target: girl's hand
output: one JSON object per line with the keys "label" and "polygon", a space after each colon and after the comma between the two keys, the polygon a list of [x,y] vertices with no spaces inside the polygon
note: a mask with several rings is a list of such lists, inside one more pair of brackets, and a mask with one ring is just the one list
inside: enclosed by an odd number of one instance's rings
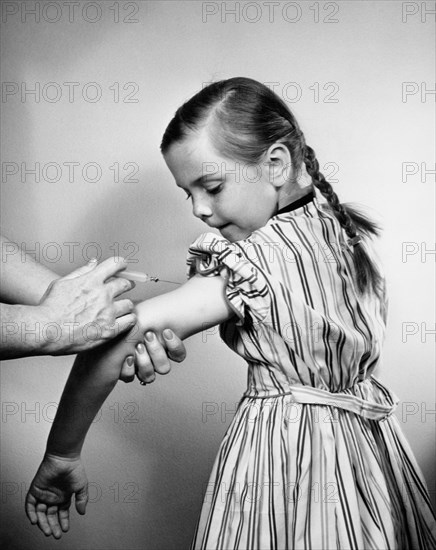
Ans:
{"label": "girl's hand", "polygon": [[160,340],[153,332],[147,331],[145,335],[144,342],[137,345],[135,349],[135,356],[128,356],[124,362],[119,378],[125,382],[133,382],[135,374],[141,382],[150,383],[155,380],[155,372],[162,374],[167,374],[171,369],[170,359],[176,362],[182,362],[186,357],[186,350],[182,340],[175,335],[170,329],[165,329],[162,333],[163,344]]}
{"label": "girl's hand", "polygon": [[32,524],[37,524],[40,530],[47,536],[53,535],[57,540],[61,537],[63,532],[67,532],[69,528],[69,511],[72,495],[75,494],[75,505],[77,512],[81,515],[85,514],[86,507],[88,500],[88,482],[84,468],[80,458],[65,458],[46,454],[32,482],[26,497],[25,507],[27,516]]}

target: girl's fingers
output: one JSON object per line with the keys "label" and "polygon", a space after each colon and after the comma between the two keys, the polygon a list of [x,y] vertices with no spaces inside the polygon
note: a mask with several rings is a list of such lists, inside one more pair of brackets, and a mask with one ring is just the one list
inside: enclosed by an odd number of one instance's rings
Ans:
{"label": "girl's fingers", "polygon": [[51,536],[52,532],[51,528],[48,522],[46,513],[47,511],[47,507],[46,505],[42,503],[38,503],[36,507],[36,511],[38,522],[38,526],[41,530],[46,536]]}
{"label": "girl's fingers", "polygon": [[26,514],[28,518],[33,525],[37,524],[38,520],[35,507],[35,501],[36,503],[35,497],[32,496],[34,495],[28,494],[26,499],[25,508]]}
{"label": "girl's fingers", "polygon": [[63,509],[59,510],[59,518],[60,526],[63,532],[67,532],[69,529],[69,509]]}
{"label": "girl's fingers", "polygon": [[75,505],[76,509],[79,514],[84,515],[86,512],[86,508],[89,498],[88,491],[88,487],[87,485],[83,487],[78,491],[77,492],[75,496]]}
{"label": "girl's fingers", "polygon": [[52,532],[53,536],[58,540],[62,535],[62,531],[59,523],[58,516],[58,506],[49,506],[47,509],[47,520]]}
{"label": "girl's fingers", "polygon": [[120,373],[119,379],[126,383],[132,382],[134,380],[135,374],[135,361],[133,356],[128,356],[125,360],[122,366]]}

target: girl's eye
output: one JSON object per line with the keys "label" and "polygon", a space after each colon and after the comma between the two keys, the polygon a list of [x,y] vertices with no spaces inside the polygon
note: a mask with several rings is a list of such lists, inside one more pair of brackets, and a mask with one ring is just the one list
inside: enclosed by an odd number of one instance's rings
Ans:
{"label": "girl's eye", "polygon": [[222,189],[223,185],[221,184],[212,189],[208,189],[207,192],[214,195],[219,193]]}

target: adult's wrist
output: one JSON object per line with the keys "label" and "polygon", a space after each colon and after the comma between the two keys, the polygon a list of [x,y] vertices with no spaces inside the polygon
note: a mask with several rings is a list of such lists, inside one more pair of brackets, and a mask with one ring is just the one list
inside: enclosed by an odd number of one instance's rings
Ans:
{"label": "adult's wrist", "polygon": [[43,304],[34,307],[34,317],[37,319],[36,323],[38,324],[40,330],[39,335],[39,355],[58,355],[59,353],[68,354],[68,342],[66,342],[65,333],[66,327],[48,306]]}
{"label": "adult's wrist", "polygon": [[55,343],[56,337],[53,337],[53,327],[48,327],[48,317],[39,305],[5,304],[1,304],[2,312],[2,343],[6,351],[5,358],[10,354],[10,358],[24,356],[44,355],[51,354],[55,348]]}

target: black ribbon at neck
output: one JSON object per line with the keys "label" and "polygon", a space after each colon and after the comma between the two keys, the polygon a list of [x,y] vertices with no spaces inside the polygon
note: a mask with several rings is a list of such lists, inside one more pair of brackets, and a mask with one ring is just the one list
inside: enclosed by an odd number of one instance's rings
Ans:
{"label": "black ribbon at neck", "polygon": [[301,207],[310,202],[314,199],[315,195],[313,190],[306,195],[292,202],[278,210],[274,215],[274,216],[288,212],[296,209]]}

